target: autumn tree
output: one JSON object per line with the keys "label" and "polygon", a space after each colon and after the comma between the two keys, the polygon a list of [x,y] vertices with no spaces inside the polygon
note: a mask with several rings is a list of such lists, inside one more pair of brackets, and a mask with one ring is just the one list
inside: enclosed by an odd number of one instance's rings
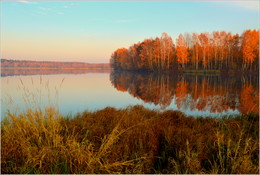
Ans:
{"label": "autumn tree", "polygon": [[173,61],[174,45],[172,39],[168,34],[164,32],[163,34],[162,32],[162,35],[160,39],[161,47],[161,68],[164,69],[169,69],[170,67],[170,65]]}
{"label": "autumn tree", "polygon": [[193,33],[192,36],[192,42],[191,40],[192,44],[192,63],[196,66],[194,66],[197,71],[199,68],[199,42],[198,35],[197,33]]}
{"label": "autumn tree", "polygon": [[155,60],[154,53],[155,48],[154,47],[154,41],[151,39],[145,39],[141,44],[141,48],[142,48],[140,52],[140,60],[146,68],[151,69],[149,70],[154,70],[155,66],[154,65]]}
{"label": "autumn tree", "polygon": [[183,69],[185,69],[185,63],[189,62],[188,61],[188,50],[186,44],[186,43],[182,34],[180,34],[176,41],[176,53],[177,61],[181,64]]}
{"label": "autumn tree", "polygon": [[231,45],[231,57],[230,59],[231,63],[231,67],[234,69],[239,69],[240,66],[241,68],[242,59],[241,46],[240,48],[241,38],[239,35],[240,34],[236,34],[232,36]]}
{"label": "autumn tree", "polygon": [[[242,40],[242,45],[243,63],[243,69],[247,69],[248,67],[251,71],[253,63],[255,62],[257,57],[259,57],[259,31],[253,30],[254,31],[248,30],[247,30],[243,33]],[[257,63],[258,65],[258,60]]]}
{"label": "autumn tree", "polygon": [[162,33],[161,37],[146,39],[144,41],[134,44],[127,49],[125,48],[117,49],[112,55],[110,60],[111,66],[118,69],[133,70],[139,70],[154,71],[158,72],[170,70],[177,70],[178,68],[185,69],[221,70],[223,72],[234,70],[255,71],[259,69],[258,61],[259,59],[259,31],[253,30],[246,30],[241,37],[237,34],[233,35],[229,32],[223,31],[214,31],[211,33],[204,32],[199,34],[195,33],[190,34],[185,32],[184,37],[181,33],[176,40],[176,48],[171,37],[166,33]]}
{"label": "autumn tree", "polygon": [[200,54],[202,58],[203,69],[207,69],[206,68],[208,64],[208,62],[209,56],[208,58],[209,48],[209,42],[208,33],[201,33],[198,37],[198,38],[200,42],[200,53],[202,54]]}
{"label": "autumn tree", "polygon": [[118,49],[112,54],[110,62],[112,63],[110,64],[117,68],[124,69],[125,69],[128,67],[126,66],[128,61],[126,60],[129,58],[128,55],[128,49],[124,48],[119,48],[121,49]]}

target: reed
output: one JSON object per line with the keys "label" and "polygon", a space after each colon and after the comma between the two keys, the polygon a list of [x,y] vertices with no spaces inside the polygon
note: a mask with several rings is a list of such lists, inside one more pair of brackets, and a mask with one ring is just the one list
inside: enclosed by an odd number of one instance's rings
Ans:
{"label": "reed", "polygon": [[179,112],[173,111],[161,112],[147,109],[142,106],[130,106],[124,109],[117,109],[110,107],[94,112],[83,112],[78,114],[73,118],[62,116],[52,108],[46,108],[44,112],[39,109],[35,110],[29,110],[18,115],[9,112],[2,122],[1,133],[1,173],[47,173],[64,174],[125,173],[172,173],[183,174],[194,173],[198,174],[207,173],[220,173],[224,174],[239,173],[259,174],[259,125],[259,114],[250,114],[238,116],[233,118],[229,117],[221,119],[207,118],[198,118],[188,117]]}

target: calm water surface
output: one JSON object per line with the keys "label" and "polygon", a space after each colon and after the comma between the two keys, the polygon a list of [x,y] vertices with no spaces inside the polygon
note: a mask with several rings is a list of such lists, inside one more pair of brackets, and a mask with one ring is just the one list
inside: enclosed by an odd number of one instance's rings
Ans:
{"label": "calm water surface", "polygon": [[31,73],[21,75],[17,74],[2,74],[1,79],[1,117],[3,117],[8,109],[14,112],[18,112],[33,108],[34,109],[38,107],[43,108],[47,106],[54,106],[59,109],[60,113],[64,115],[72,114],[72,116],[78,112],[82,112],[86,110],[92,111],[110,106],[118,108],[123,108],[129,105],[141,104],[150,109],[168,110],[169,109],[178,110],[188,115],[197,116],[211,116],[213,117],[227,115],[236,115],[241,113],[254,112],[258,113],[259,109],[259,94],[258,77],[238,77],[216,76],[190,75],[166,75],[146,74],[123,72],[114,72],[103,71],[94,73],[60,74],[34,75]]}

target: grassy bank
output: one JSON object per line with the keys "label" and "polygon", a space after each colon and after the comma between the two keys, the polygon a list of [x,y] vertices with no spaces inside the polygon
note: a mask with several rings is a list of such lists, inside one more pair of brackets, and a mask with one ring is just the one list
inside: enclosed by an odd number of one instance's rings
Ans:
{"label": "grassy bank", "polygon": [[208,118],[196,118],[184,116],[182,113],[173,111],[159,112],[146,109],[141,106],[135,106],[120,110],[108,107],[95,112],[84,112],[78,115],[74,118],[63,117],[50,108],[43,112],[30,110],[26,113],[18,115],[8,114],[8,117],[2,121],[1,134],[1,173],[122,173],[222,173],[226,174],[233,173],[259,173],[259,115],[248,114],[239,116],[235,118],[216,119]]}

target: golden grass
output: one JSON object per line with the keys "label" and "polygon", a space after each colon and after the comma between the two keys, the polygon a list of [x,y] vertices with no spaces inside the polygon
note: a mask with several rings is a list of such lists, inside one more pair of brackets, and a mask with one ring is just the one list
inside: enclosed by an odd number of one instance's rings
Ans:
{"label": "golden grass", "polygon": [[218,119],[185,117],[182,113],[173,111],[160,112],[146,109],[141,106],[133,106],[125,109],[117,109],[109,107],[95,112],[85,112],[78,114],[74,118],[62,117],[54,110],[50,108],[43,111],[35,111],[29,110],[25,113],[17,116],[10,113],[2,122],[1,135],[2,152],[1,165],[2,166],[1,173],[74,173],[78,174],[95,173],[205,173],[222,173],[226,174],[235,173],[259,173],[258,163],[259,159],[259,128],[258,124],[259,120],[259,115],[248,114],[233,118]]}

